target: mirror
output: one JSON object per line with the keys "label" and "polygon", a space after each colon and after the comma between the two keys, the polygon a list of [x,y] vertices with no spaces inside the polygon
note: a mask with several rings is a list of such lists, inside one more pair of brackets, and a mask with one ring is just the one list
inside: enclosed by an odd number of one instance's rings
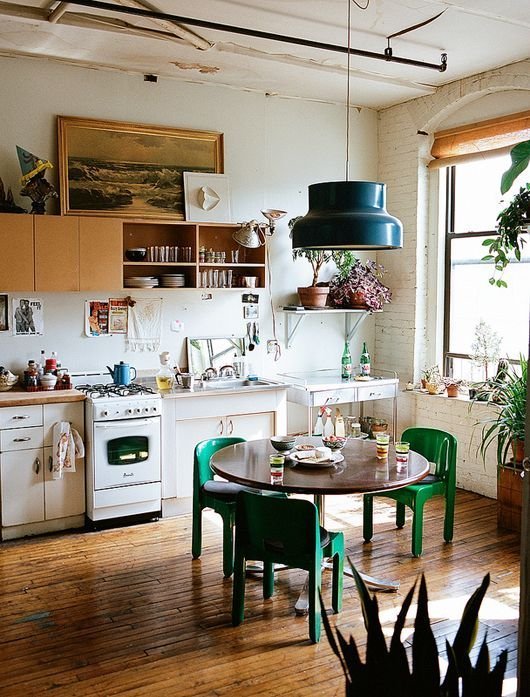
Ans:
{"label": "mirror", "polygon": [[201,375],[209,366],[213,367],[217,370],[224,365],[233,364],[235,360],[239,360],[243,354],[244,346],[244,337],[187,337],[187,348],[188,368],[190,372],[196,375]]}

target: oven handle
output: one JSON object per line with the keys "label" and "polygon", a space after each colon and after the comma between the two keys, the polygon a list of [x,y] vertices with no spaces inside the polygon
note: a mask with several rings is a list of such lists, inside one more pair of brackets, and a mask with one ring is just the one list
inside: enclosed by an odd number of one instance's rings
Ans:
{"label": "oven handle", "polygon": [[139,419],[133,419],[121,420],[108,423],[106,422],[94,422],[94,428],[98,430],[121,430],[125,428],[129,429],[134,427],[133,424],[154,424],[160,422],[160,416],[155,417],[150,417]]}

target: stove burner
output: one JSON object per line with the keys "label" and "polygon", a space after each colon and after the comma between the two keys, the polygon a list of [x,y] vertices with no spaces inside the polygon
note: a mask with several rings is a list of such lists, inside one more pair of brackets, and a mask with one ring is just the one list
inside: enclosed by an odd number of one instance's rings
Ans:
{"label": "stove burner", "polygon": [[150,394],[156,394],[156,392],[150,387],[136,383],[131,383],[128,385],[115,385],[113,382],[108,384],[85,384],[77,385],[76,388],[81,391],[88,397],[92,399],[107,397],[124,397],[133,395]]}

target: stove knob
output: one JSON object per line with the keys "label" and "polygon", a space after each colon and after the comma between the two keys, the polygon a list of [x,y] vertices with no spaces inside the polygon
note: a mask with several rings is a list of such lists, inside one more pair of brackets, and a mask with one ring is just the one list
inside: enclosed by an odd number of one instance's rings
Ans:
{"label": "stove knob", "polygon": [[134,409],[135,413],[139,414],[141,413],[141,409],[138,407]]}
{"label": "stove knob", "polygon": [[132,415],[133,413],[133,409],[129,408],[125,410],[127,415]]}
{"label": "stove knob", "polygon": [[144,407],[143,412],[147,414],[149,413],[149,409],[148,407]]}
{"label": "stove knob", "polygon": [[101,412],[102,417],[108,417],[109,415],[109,411],[106,409]]}
{"label": "stove knob", "polygon": [[153,413],[157,413],[158,411],[158,409],[155,405],[153,408],[152,406],[152,411]]}

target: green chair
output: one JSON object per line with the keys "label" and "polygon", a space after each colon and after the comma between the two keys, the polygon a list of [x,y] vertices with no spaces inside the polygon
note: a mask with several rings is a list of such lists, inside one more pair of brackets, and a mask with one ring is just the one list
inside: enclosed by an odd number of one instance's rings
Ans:
{"label": "green chair", "polygon": [[263,577],[263,598],[270,598],[274,590],[274,563],[280,563],[292,567],[306,569],[309,573],[309,633],[311,642],[319,642],[321,630],[321,615],[319,601],[319,593],[321,586],[321,568],[323,558],[333,558],[332,608],[336,612],[340,612],[342,604],[344,549],[343,532],[329,532],[319,526],[317,508],[312,502],[302,499],[277,498],[262,496],[248,492],[242,492],[237,496],[232,625],[237,626],[244,620],[245,574],[245,562],[248,558],[264,562]]}
{"label": "green chair", "polygon": [[453,435],[437,429],[413,427],[404,431],[400,440],[410,443],[411,450],[418,452],[430,462],[435,464],[435,471],[416,484],[392,491],[381,493],[364,495],[363,504],[363,537],[366,542],[370,541],[373,535],[373,497],[380,496],[396,500],[396,526],[401,529],[405,523],[405,505],[413,511],[412,528],[412,556],[419,557],[422,553],[423,519],[423,510],[425,502],[434,496],[445,496],[444,540],[449,543],[453,537],[454,513],[456,486],[456,463],[457,441]]}
{"label": "green chair", "polygon": [[202,550],[202,509],[211,508],[223,518],[223,575],[228,578],[233,573],[233,551],[234,547],[233,532],[235,521],[236,500],[237,494],[245,488],[237,484],[214,480],[214,474],[209,464],[211,456],[220,449],[238,443],[245,442],[245,438],[233,437],[221,437],[201,441],[197,444],[194,451],[194,473],[193,496],[192,531],[192,555],[194,559],[199,558]]}

